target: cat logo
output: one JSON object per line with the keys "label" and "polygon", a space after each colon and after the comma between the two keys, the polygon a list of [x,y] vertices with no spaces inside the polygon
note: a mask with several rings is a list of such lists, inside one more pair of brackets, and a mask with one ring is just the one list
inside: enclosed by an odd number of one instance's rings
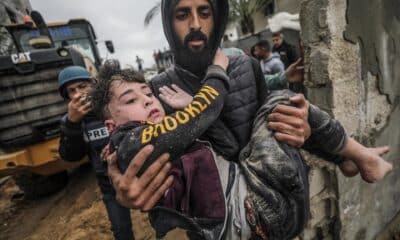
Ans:
{"label": "cat logo", "polygon": [[19,64],[29,62],[31,62],[30,54],[31,54],[30,52],[26,52],[24,53],[12,54],[11,57],[12,62],[15,64]]}

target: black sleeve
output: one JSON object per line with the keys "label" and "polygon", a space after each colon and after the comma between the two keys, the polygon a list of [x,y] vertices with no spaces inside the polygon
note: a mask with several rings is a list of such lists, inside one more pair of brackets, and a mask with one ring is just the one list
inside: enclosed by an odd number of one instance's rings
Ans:
{"label": "black sleeve", "polygon": [[297,61],[299,57],[296,50],[296,47],[292,46],[290,46],[288,50],[288,59],[290,64],[291,64]]}
{"label": "black sleeve", "polygon": [[251,58],[252,65],[256,80],[259,107],[261,107],[264,103],[269,93],[268,86],[267,88],[266,82],[259,63],[255,58]]}
{"label": "black sleeve", "polygon": [[[239,145],[235,137],[229,128],[224,124],[222,120],[218,119],[206,130],[206,132],[201,136],[201,140],[207,141],[211,143],[214,150],[228,160],[237,160],[237,156],[240,150]],[[166,71],[154,77],[150,82],[153,92],[158,95],[160,87],[167,85],[172,85],[172,79],[180,78],[179,77],[174,70],[173,72],[171,69],[167,69]],[[163,105],[164,109],[167,113],[171,113],[175,111],[168,105],[162,101],[161,102]]]}
{"label": "black sleeve", "polygon": [[[310,103],[308,120],[311,130],[311,136],[305,143],[302,148],[328,161],[338,164],[343,160],[341,156],[337,154],[342,151],[346,144],[347,140],[347,136],[345,130],[341,124],[327,113]],[[281,104],[291,105],[289,98],[296,94],[289,90],[281,90],[277,91],[271,91],[265,103],[270,105],[272,101],[275,104],[272,110],[276,105]]]}
{"label": "black sleeve", "polygon": [[218,119],[206,130],[204,135],[202,136],[201,140],[205,140],[210,142],[213,148],[213,150],[224,157],[224,159],[231,161],[237,161],[240,149],[239,144],[230,129],[224,124],[222,120]]}
{"label": "black sleeve", "polygon": [[149,124],[138,127],[128,132],[119,143],[115,142],[111,143],[117,148],[117,158],[120,169],[124,172],[133,158],[140,149],[149,144],[154,145],[154,151],[141,168],[138,174],[140,176],[155,160],[159,156],[164,153],[169,153],[172,161],[184,153],[185,149],[204,133],[214,121],[218,118],[223,106],[223,101],[227,93],[227,89],[229,86],[229,80],[224,70],[213,65],[208,72],[202,87],[198,93],[194,96],[193,100],[184,110],[178,111],[165,117],[159,124]]}
{"label": "black sleeve", "polygon": [[342,151],[345,146],[347,142],[347,136],[345,130],[341,124],[335,119],[331,118],[329,114],[321,110],[317,107],[311,104],[310,103],[309,114],[309,122],[311,130],[311,134],[310,138],[306,141],[303,147],[306,150],[326,160],[337,164],[341,163],[343,160],[343,158],[337,154]]}
{"label": "black sleeve", "polygon": [[86,144],[83,137],[83,133],[81,123],[73,123],[69,121],[66,115],[61,119],[60,134],[60,138],[59,153],[62,159],[66,161],[78,161],[82,159],[87,153]]}

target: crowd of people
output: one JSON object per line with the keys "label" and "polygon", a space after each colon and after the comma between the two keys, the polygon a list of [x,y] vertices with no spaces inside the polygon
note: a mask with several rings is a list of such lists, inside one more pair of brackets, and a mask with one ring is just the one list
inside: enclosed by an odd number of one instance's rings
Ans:
{"label": "crowd of people", "polygon": [[174,64],[174,58],[173,54],[171,50],[164,49],[164,51],[158,50],[154,50],[153,54],[153,58],[156,64],[157,68],[158,71],[161,72],[163,71]]}
{"label": "crowd of people", "polygon": [[293,47],[287,44],[281,34],[275,34],[273,38],[274,45],[272,49],[267,41],[259,41],[252,52],[257,59],[243,54],[232,54],[219,48],[229,16],[228,1],[187,0],[171,1],[164,0],[161,8],[164,31],[171,49],[165,57],[155,50],[154,55],[158,68],[169,67],[147,84],[140,72],[122,68],[112,61],[106,62],[95,79],[82,67],[75,66],[64,69],[59,76],[59,92],[68,102],[68,112],[61,122],[60,154],[66,161],[77,161],[87,153],[94,167],[115,239],[133,239],[129,209],[140,209],[147,212],[159,239],[176,227],[184,229],[190,239],[291,239],[302,231],[308,219],[309,205],[309,189],[307,168],[298,149],[302,148],[338,165],[345,176],[353,176],[359,173],[366,182],[380,181],[393,168],[380,156],[388,151],[387,147],[367,148],[348,136],[340,123],[307,101],[304,96],[290,91],[290,83],[302,82],[301,63]]}
{"label": "crowd of people", "polygon": [[268,40],[261,40],[251,48],[251,55],[256,58],[259,59],[261,68],[265,78],[268,88],[274,90],[289,88],[291,90],[298,93],[305,93],[305,89],[303,85],[304,77],[303,79],[304,74],[303,59],[299,58],[298,51],[302,52],[301,45],[297,51],[295,46],[291,45],[285,41],[283,33],[272,33],[273,48]]}

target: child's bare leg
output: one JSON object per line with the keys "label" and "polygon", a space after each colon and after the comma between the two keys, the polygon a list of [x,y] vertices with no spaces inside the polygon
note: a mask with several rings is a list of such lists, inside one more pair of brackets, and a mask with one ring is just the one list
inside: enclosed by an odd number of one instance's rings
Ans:
{"label": "child's bare leg", "polygon": [[393,167],[392,164],[384,160],[381,156],[389,151],[389,147],[367,148],[351,138],[349,138],[345,147],[341,153],[345,157],[352,160],[357,166],[364,181],[371,183],[382,180],[385,176],[385,175],[391,171]]}
{"label": "child's bare leg", "polygon": [[342,173],[347,177],[351,177],[356,176],[359,172],[359,170],[357,166],[352,160],[347,160],[347,159],[338,165]]}

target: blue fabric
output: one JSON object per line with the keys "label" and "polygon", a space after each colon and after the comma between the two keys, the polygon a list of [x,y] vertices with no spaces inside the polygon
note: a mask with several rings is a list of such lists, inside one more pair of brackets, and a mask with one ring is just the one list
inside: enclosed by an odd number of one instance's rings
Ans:
{"label": "blue fabric", "polygon": [[111,224],[111,229],[116,240],[134,240],[134,235],[132,230],[132,226],[130,213],[130,209],[124,207],[120,205],[117,201],[115,197],[116,194],[108,180],[103,178],[98,178],[98,183],[100,188],[103,195],[103,203],[105,204],[108,215],[109,220]]}

